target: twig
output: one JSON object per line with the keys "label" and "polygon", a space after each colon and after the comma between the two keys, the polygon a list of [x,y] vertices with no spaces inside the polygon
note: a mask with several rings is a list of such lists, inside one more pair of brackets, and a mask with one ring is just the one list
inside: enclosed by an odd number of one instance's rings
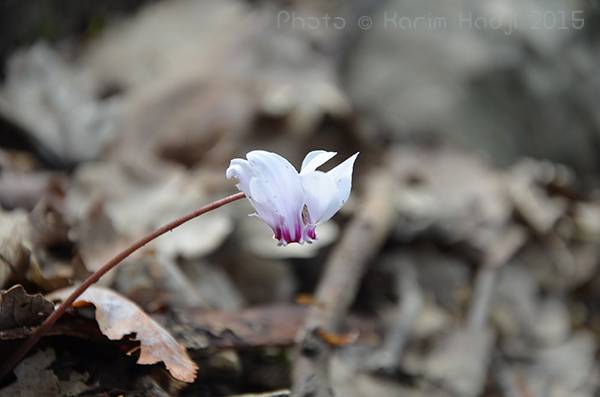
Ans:
{"label": "twig", "polygon": [[372,176],[363,204],[356,217],[352,220],[340,242],[331,255],[326,265],[326,269],[317,289],[315,297],[319,304],[311,307],[304,324],[298,335],[300,343],[298,354],[294,363],[292,396],[299,397],[304,396],[321,397],[330,396],[331,392],[327,368],[331,349],[319,336],[319,330],[336,332],[354,299],[361,278],[370,259],[376,254],[388,235],[394,223],[393,192],[394,182],[386,173],[379,173]]}
{"label": "twig", "polygon": [[199,216],[203,214],[245,197],[244,193],[240,192],[216,201],[193,211],[157,229],[135,242],[130,246],[122,251],[102,266],[93,274],[83,281],[59,307],[51,313],[34,333],[24,342],[19,347],[3,365],[0,369],[0,381],[16,366],[27,353],[54,324],[65,312],[80,295],[90,286],[96,282],[105,274],[133,253],[158,237]]}
{"label": "twig", "polygon": [[432,349],[426,360],[426,376],[430,379],[435,379],[443,385],[443,389],[464,397],[481,396],[485,387],[494,345],[496,338],[496,334],[492,328],[488,326],[488,319],[499,269],[508,262],[526,241],[527,235],[521,228],[515,226],[502,230],[500,236],[482,257],[475,282],[474,291],[466,325],[458,328],[443,337]]}
{"label": "twig", "polygon": [[497,269],[485,266],[481,266],[478,270],[475,281],[473,299],[469,310],[467,324],[470,327],[478,329],[484,328],[487,324],[488,314],[495,289],[497,274]]}
{"label": "twig", "polygon": [[369,358],[366,364],[366,368],[378,375],[387,376],[393,376],[397,374],[400,368],[400,364],[403,350],[410,335],[411,329],[417,319],[423,304],[423,300],[422,293],[417,278],[417,274],[414,263],[411,259],[406,259],[397,264],[399,267],[395,270],[397,273],[397,289],[401,300],[394,317],[394,322],[387,334],[383,343],[379,349]]}
{"label": "twig", "polygon": [[519,227],[510,227],[503,235],[486,256],[477,273],[474,290],[473,300],[468,317],[468,326],[478,328],[484,327],[487,322],[487,318],[489,309],[493,295],[499,268],[508,262],[523,245],[526,242],[527,236],[523,229]]}
{"label": "twig", "polygon": [[[466,325],[455,330],[442,340],[434,349],[428,360],[428,377],[440,379],[447,389],[461,396],[479,396],[483,391],[491,362],[492,351],[496,337],[495,332],[488,325],[488,319],[499,270],[504,265],[510,260],[526,241],[527,234],[519,227],[510,227],[503,231],[500,237],[482,258],[475,282],[474,291]],[[460,365],[455,364],[460,361]]]}

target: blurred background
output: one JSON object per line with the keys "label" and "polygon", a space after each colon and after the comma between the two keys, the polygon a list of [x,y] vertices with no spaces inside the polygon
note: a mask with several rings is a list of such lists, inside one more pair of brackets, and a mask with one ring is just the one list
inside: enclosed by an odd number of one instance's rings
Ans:
{"label": "blurred background", "polygon": [[[319,227],[317,244],[277,248],[266,225],[245,216],[252,211],[247,202],[237,202],[161,238],[100,282],[137,303],[181,342],[200,366],[201,377],[189,387],[174,383],[155,367],[141,369],[112,342],[75,335],[78,324],[45,341],[46,368],[62,381],[34,386],[18,376],[5,388],[6,396],[52,387],[58,395],[110,395],[117,394],[229,396],[291,388],[294,341],[304,315],[298,301],[315,305],[311,297],[336,246],[368,200],[372,181],[384,174],[392,188],[387,201],[394,216],[373,219],[385,232],[368,247],[372,251],[342,332],[362,329],[358,342],[340,347],[327,363],[332,390],[339,396],[595,396],[598,389],[600,195],[600,24],[600,3],[595,0],[354,0],[345,1],[189,0],[22,1],[2,0],[0,11],[0,289],[22,284],[28,292],[46,294],[82,280],[127,243],[179,215],[236,190],[224,174],[230,160],[258,148],[280,153],[298,167],[307,151],[321,149],[339,152],[326,170],[359,150],[352,198],[333,221]],[[0,353],[5,355],[24,334],[1,332],[41,320],[20,320],[0,301]],[[276,330],[281,323],[297,324],[276,336],[239,323],[253,323],[246,310],[259,310]],[[228,316],[230,323],[194,323],[205,312]],[[244,334],[223,345],[223,333]],[[92,366],[84,357],[96,357]]]}

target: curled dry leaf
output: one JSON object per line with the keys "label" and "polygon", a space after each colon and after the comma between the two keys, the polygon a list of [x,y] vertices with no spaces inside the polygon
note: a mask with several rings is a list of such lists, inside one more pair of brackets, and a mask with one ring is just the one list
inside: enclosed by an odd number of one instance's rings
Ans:
{"label": "curled dry leaf", "polygon": [[0,293],[0,330],[4,330],[19,327],[37,325],[53,311],[53,304],[47,300],[40,294],[29,295],[21,285],[16,285],[11,288]]}
{"label": "curled dry leaf", "polygon": [[[135,339],[140,341],[140,354],[137,364],[153,364],[162,361],[172,376],[179,380],[190,383],[194,381],[196,377],[197,367],[187,354],[185,347],[178,343],[171,334],[146,314],[134,303],[113,291],[104,288],[92,286],[81,295],[74,303],[75,307],[88,303],[96,307],[95,317],[102,333],[112,340],[118,340],[127,335],[135,334]],[[51,293],[47,298],[53,300],[65,300],[74,289],[68,288]]]}

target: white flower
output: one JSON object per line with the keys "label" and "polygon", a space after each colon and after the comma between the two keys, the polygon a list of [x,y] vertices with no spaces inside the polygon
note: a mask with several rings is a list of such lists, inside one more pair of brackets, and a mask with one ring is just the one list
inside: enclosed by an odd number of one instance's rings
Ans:
{"label": "white flower", "polygon": [[351,190],[353,165],[359,153],[355,154],[328,172],[315,170],[336,155],[336,153],[319,150],[308,153],[303,162],[300,173],[284,158],[277,154],[260,150],[248,152],[246,159],[233,159],[225,174],[228,179],[234,178],[238,180],[237,188],[245,194],[256,211],[255,215],[260,218],[272,228],[276,240],[282,245],[294,242],[302,244],[317,239],[315,226],[328,220],[346,203]]}

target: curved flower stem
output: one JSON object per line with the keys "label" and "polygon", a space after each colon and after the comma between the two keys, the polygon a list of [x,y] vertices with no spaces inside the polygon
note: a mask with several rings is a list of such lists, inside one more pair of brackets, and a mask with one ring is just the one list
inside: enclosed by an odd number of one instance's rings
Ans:
{"label": "curved flower stem", "polygon": [[59,307],[52,312],[45,320],[11,356],[0,368],[0,381],[4,378],[21,360],[28,352],[65,312],[82,293],[90,286],[96,282],[105,274],[116,266],[133,253],[158,237],[199,216],[203,214],[245,197],[244,193],[240,192],[216,201],[195,210],[190,213],[172,221],[141,238],[115,256],[82,282]]}

